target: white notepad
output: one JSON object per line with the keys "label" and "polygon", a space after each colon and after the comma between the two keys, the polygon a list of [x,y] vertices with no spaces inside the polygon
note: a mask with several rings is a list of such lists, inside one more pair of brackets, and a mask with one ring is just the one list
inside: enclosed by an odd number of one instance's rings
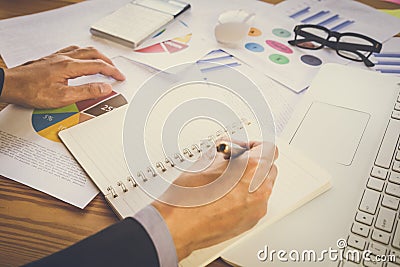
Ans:
{"label": "white notepad", "polygon": [[141,44],[145,39],[156,33],[164,26],[173,20],[177,16],[191,7],[186,3],[178,1],[142,0],[138,0],[127,4],[109,15],[103,18],[91,26],[90,30],[93,35],[99,36],[122,44],[134,48]]}
{"label": "white notepad", "polygon": [[[132,215],[153,201],[139,188],[134,185],[124,159],[122,133],[123,135],[123,123],[126,107],[122,107],[104,115],[60,132],[60,136],[64,143],[98,187],[118,216],[123,218]],[[277,163],[279,175],[270,202],[268,215],[260,221],[258,227],[263,227],[277,220],[327,190],[330,186],[329,177],[326,172],[284,144],[278,144],[280,153]],[[244,235],[211,247],[196,251],[192,255],[180,262],[180,266],[198,266],[207,264],[220,256],[222,251],[227,249]],[[148,165],[139,167],[147,168]]]}

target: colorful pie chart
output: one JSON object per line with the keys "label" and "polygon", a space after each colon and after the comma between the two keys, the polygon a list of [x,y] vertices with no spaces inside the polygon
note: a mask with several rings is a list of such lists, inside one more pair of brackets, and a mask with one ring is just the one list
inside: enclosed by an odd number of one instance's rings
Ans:
{"label": "colorful pie chart", "polygon": [[61,142],[58,136],[59,131],[73,126],[81,122],[86,121],[95,117],[101,115],[121,106],[127,104],[126,99],[120,94],[113,91],[110,95],[100,98],[81,101],[62,108],[52,109],[35,109],[32,114],[32,125],[34,130],[41,136],[49,140],[56,142]]}
{"label": "colorful pie chart", "polygon": [[191,40],[192,34],[187,34],[187,35],[179,37],[169,40],[158,43],[142,48],[135,50],[135,52],[144,53],[170,53],[170,54],[179,52],[189,47],[188,43]]}

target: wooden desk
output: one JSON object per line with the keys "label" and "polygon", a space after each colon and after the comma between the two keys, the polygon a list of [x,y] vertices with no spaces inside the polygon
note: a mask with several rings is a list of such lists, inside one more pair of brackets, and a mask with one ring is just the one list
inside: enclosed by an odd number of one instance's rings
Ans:
{"label": "wooden desk", "polygon": [[[83,210],[64,203],[52,197],[6,178],[0,176],[0,266],[17,266],[40,258],[64,248],[118,221],[118,219],[107,205],[105,199],[99,195]],[[30,14],[51,9],[82,1],[80,0],[22,0],[16,1],[0,0],[0,19]],[[361,1],[377,8],[386,8],[390,9],[399,8],[397,5],[379,1],[369,0]],[[213,262],[210,266],[217,267],[228,266],[221,259]],[[271,3],[277,3],[281,0],[267,0]],[[0,67],[5,67],[4,62],[0,59]],[[6,105],[2,104],[0,110]]]}

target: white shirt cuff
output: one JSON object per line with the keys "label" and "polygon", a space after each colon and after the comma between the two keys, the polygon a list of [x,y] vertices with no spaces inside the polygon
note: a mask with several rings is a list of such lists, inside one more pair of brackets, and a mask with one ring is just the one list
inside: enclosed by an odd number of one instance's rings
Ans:
{"label": "white shirt cuff", "polygon": [[178,260],[174,243],[172,237],[166,224],[163,218],[155,207],[151,205],[148,205],[133,216],[145,229],[149,235],[152,240],[157,252],[159,260],[160,266],[163,267],[178,266]]}

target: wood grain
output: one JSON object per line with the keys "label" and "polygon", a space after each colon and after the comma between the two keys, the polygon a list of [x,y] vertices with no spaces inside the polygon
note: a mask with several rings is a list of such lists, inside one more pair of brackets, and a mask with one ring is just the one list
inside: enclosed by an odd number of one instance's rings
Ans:
{"label": "wood grain", "polygon": [[[4,177],[0,176],[0,266],[17,266],[40,258],[60,250],[114,223],[118,220],[102,196],[98,195],[84,210],[79,209],[38,191]],[[0,0],[0,19],[36,13],[64,6],[81,1],[82,0],[12,0]],[[399,8],[398,5],[377,1],[370,1],[364,0],[360,2],[366,3],[376,8]],[[220,259],[209,265],[215,267],[229,266]],[[265,2],[277,3],[282,0],[269,0]],[[0,67],[5,67],[3,60],[1,58]],[[0,110],[7,104],[0,104]]]}

